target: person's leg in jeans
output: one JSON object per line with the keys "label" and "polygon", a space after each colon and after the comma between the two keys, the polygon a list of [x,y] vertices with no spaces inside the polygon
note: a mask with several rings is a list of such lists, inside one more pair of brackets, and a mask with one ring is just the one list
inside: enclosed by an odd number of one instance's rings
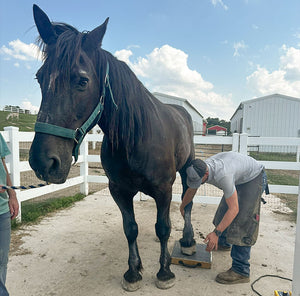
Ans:
{"label": "person's leg in jeans", "polygon": [[9,294],[5,286],[7,270],[8,256],[10,243],[11,231],[11,225],[10,212],[0,215],[0,295],[3,296],[8,296]]}
{"label": "person's leg in jeans", "polygon": [[232,261],[232,267],[231,269],[235,272],[243,276],[248,277],[250,276],[250,267],[249,258],[250,260],[251,247],[249,246],[242,246],[232,245],[231,253]]}

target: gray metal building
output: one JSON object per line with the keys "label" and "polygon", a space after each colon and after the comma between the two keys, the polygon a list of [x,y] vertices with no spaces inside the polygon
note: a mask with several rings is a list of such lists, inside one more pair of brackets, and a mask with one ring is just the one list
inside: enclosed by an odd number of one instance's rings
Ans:
{"label": "gray metal building", "polygon": [[197,134],[203,134],[203,123],[205,120],[202,115],[198,112],[198,110],[189,103],[187,99],[182,98],[169,95],[157,92],[154,92],[153,95],[162,102],[166,104],[174,104],[182,106],[189,112],[191,116],[193,121],[194,133]]}
{"label": "gray metal building", "polygon": [[230,120],[231,122],[231,132],[246,133],[252,136],[279,137],[300,137],[300,99],[298,98],[277,94],[261,97],[241,102]]}

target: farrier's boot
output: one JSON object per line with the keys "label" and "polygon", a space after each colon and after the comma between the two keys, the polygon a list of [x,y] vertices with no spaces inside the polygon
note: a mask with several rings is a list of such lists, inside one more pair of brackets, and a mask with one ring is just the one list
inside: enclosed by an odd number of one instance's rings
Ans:
{"label": "farrier's boot", "polygon": [[216,280],[218,283],[225,284],[233,284],[244,283],[248,283],[250,280],[250,278],[242,275],[235,272],[231,269],[228,270],[228,271],[220,273],[217,275]]}

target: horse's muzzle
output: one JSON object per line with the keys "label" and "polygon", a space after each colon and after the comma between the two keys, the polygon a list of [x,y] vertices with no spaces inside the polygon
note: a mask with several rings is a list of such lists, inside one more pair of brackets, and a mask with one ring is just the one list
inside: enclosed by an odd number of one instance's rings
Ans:
{"label": "horse's muzzle", "polygon": [[66,181],[70,168],[72,160],[72,145],[67,145],[63,142],[69,142],[62,139],[57,139],[60,137],[51,136],[37,133],[30,149],[29,158],[29,163],[38,178],[47,182],[59,184],[63,183]]}

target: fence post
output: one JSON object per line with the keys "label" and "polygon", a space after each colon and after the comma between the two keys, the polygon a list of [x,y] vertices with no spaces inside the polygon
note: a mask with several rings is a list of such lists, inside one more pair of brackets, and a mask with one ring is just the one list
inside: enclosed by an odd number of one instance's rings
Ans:
{"label": "fence post", "polygon": [[293,276],[292,287],[292,295],[299,296],[300,296],[300,281],[299,283],[300,275],[300,176],[299,178],[299,182],[298,199],[297,214],[296,233],[294,256]]}
{"label": "fence post", "polygon": [[232,151],[234,152],[238,152],[239,150],[239,134],[237,133],[233,133],[232,140]]}
{"label": "fence post", "polygon": [[[95,150],[96,148],[96,143],[94,140],[92,143],[92,149]],[[97,134],[97,131],[95,126],[92,130],[92,134]]]}
{"label": "fence post", "polygon": [[[10,126],[8,127],[4,127],[4,131],[8,131],[9,135],[9,141],[8,146],[10,150],[11,154],[7,156],[6,155],[6,160],[10,165],[10,175],[12,183],[15,186],[20,186],[20,174],[19,161],[20,163],[19,154],[19,128],[17,127]],[[21,220],[21,203],[19,199],[18,198],[19,206],[19,213],[16,219],[20,222]],[[15,190],[18,197],[20,190]]]}
{"label": "fence post", "polygon": [[300,146],[297,146],[296,160],[296,162],[300,162]]}
{"label": "fence post", "polygon": [[243,133],[241,134],[240,135],[240,141],[239,145],[240,143],[239,152],[242,154],[247,155],[248,141],[248,135],[247,133]]}
{"label": "fence post", "polygon": [[88,142],[86,136],[80,146],[80,156],[81,154],[83,158],[83,162],[81,163],[80,164],[80,176],[83,176],[84,181],[80,185],[80,192],[85,195],[88,195],[89,191],[88,178]]}

